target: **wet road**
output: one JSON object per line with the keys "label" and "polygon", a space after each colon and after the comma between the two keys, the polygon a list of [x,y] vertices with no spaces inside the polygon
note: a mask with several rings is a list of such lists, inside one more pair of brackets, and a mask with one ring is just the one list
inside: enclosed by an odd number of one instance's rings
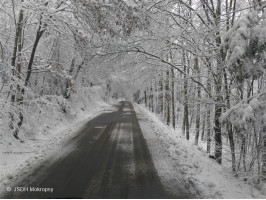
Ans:
{"label": "wet road", "polygon": [[[168,195],[161,184],[150,154],[140,128],[136,115],[132,106],[129,102],[122,102],[119,106],[116,112],[102,114],[87,123],[80,132],[69,144],[74,144],[75,148],[63,157],[59,158],[47,167],[45,163],[17,185],[23,187],[26,191],[16,192],[12,191],[6,194],[3,198],[179,198]],[[37,188],[53,188],[53,192],[35,191],[30,191],[30,189]],[[186,198],[182,195],[181,198]]]}

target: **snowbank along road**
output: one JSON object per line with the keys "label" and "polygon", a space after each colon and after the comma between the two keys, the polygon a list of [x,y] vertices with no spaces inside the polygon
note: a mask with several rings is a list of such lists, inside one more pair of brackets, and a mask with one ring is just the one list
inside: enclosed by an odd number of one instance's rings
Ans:
{"label": "snowbank along road", "polygon": [[39,167],[28,177],[24,179],[14,187],[8,189],[9,191],[4,196],[4,198],[189,198],[185,192],[178,196],[174,196],[165,191],[155,168],[145,140],[143,136],[134,110],[132,106],[129,102],[121,102],[116,112],[102,114],[87,123],[81,131],[70,143],[76,147],[72,151],[48,165],[44,163],[41,167]]}

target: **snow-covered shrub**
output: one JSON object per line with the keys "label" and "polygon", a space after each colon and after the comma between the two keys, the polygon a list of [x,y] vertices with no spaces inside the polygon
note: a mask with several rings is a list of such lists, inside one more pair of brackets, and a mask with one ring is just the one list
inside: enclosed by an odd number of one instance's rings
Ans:
{"label": "snow-covered shrub", "polygon": [[264,127],[266,124],[266,93],[264,92],[258,95],[242,101],[228,110],[226,112],[222,114],[221,121],[224,123],[231,123],[235,129],[240,130],[247,130],[250,128],[254,128],[250,126],[256,125],[256,128],[260,129]]}
{"label": "snow-covered shrub", "polygon": [[[241,148],[241,153],[240,151],[238,166],[240,166],[241,162],[243,161],[245,176],[250,175],[250,180],[260,180],[261,175],[265,177],[266,169],[266,92],[263,92],[250,98],[244,100],[240,102],[222,114],[221,119],[222,124],[231,124],[235,133],[235,137],[239,137],[242,139]],[[245,148],[246,142],[249,137],[250,148]],[[255,173],[255,169],[257,170],[256,175],[252,175],[252,173]]]}

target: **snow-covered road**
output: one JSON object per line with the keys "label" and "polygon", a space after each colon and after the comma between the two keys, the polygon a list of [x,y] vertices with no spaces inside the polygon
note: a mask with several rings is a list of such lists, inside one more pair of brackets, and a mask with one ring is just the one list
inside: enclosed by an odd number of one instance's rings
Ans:
{"label": "snow-covered road", "polygon": [[[1,182],[4,193],[0,196],[6,198],[264,198],[263,194],[240,180],[233,179],[227,171],[213,160],[209,159],[207,154],[182,137],[180,132],[165,125],[156,115],[140,105],[134,104],[134,108],[130,102],[122,102],[114,108],[98,110],[98,117],[87,119],[86,123],[82,120],[82,126],[73,128],[73,133],[60,142],[55,149],[41,159],[38,165],[28,162],[18,175],[10,175],[9,180]],[[47,145],[47,150],[52,145]]]}
{"label": "snow-covered road", "polygon": [[163,186],[157,172],[146,142],[141,131],[135,112],[131,103],[127,102],[122,102],[117,107],[118,111],[112,112],[104,113],[86,123],[77,135],[65,145],[70,147],[63,155],[54,157],[47,160],[39,167],[34,170],[30,175],[14,185],[8,185],[8,191],[4,194],[4,198],[189,198],[187,191],[180,186],[179,192],[174,194]]}

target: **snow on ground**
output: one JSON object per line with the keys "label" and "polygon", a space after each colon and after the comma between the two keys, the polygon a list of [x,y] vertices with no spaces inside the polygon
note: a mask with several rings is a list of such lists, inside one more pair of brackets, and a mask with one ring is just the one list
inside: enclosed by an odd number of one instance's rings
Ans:
{"label": "snow on ground", "polygon": [[74,95],[70,101],[69,109],[68,113],[60,112],[60,108],[55,105],[50,109],[46,107],[42,109],[45,114],[40,118],[38,118],[38,114],[32,113],[32,117],[28,116],[21,129],[20,136],[25,142],[21,143],[5,132],[0,131],[0,193],[5,191],[7,187],[13,184],[35,168],[54,154],[57,156],[61,156],[71,150],[72,146],[66,146],[65,143],[71,139],[84,125],[87,121],[104,112],[111,112],[117,109],[111,106],[103,101],[103,96],[101,93],[101,88],[97,86],[81,91],[83,95],[78,94]]}
{"label": "snow on ground", "polygon": [[183,137],[180,129],[175,130],[165,125],[155,114],[150,112],[143,105],[133,104],[144,136],[146,140],[157,170],[159,175],[162,179],[162,183],[166,186],[168,190],[178,195],[179,191],[186,191],[190,194],[192,194],[192,198],[228,198],[232,199],[245,198],[266,198],[266,194],[243,182],[243,180],[239,180],[233,176],[224,166],[217,164],[215,160],[209,158],[207,153],[203,152],[201,147],[196,146],[192,144]]}

